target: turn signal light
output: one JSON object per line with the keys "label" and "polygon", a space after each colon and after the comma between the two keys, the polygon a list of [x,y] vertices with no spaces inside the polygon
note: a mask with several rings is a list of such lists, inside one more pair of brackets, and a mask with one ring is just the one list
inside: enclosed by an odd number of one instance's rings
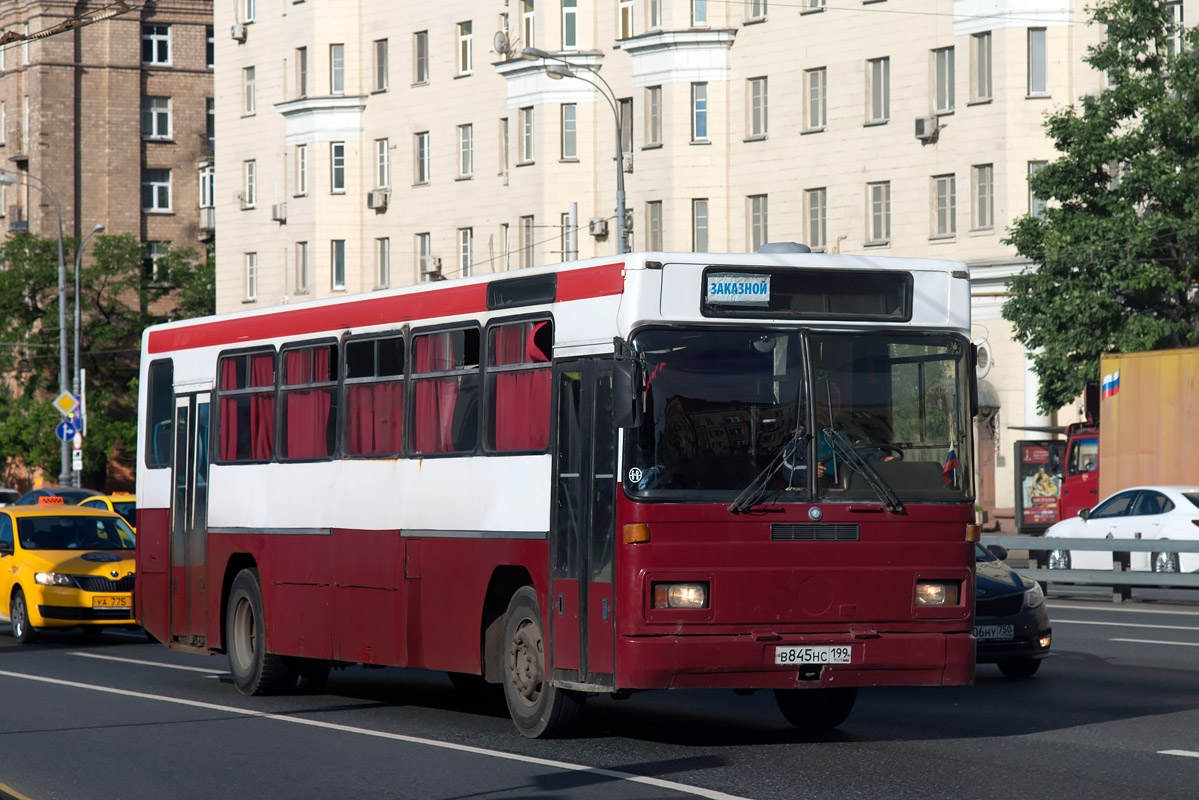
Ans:
{"label": "turn signal light", "polygon": [[626,544],[648,543],[650,539],[649,525],[645,523],[634,523],[623,525],[623,537]]}
{"label": "turn signal light", "polygon": [[976,523],[971,523],[967,525],[966,532],[966,542],[980,542],[981,526]]}
{"label": "turn signal light", "polygon": [[917,606],[951,606],[959,604],[960,592],[960,583],[953,581],[920,581],[916,583],[915,602]]}

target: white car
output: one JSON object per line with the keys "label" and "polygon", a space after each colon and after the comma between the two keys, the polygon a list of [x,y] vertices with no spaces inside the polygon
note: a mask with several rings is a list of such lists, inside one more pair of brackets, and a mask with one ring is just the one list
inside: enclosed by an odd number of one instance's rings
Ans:
{"label": "white car", "polygon": [[[1141,486],[1124,490],[1112,495],[1092,509],[1081,511],[1078,517],[1057,522],[1046,531],[1046,538],[1127,539],[1154,540],[1158,539],[1199,540],[1199,486]],[[1129,569],[1162,572],[1188,572],[1199,570],[1199,553],[1153,552],[1131,552]],[[1050,551],[1048,561],[1049,569],[1112,569],[1113,563],[1111,551],[1068,550],[1064,548]]]}

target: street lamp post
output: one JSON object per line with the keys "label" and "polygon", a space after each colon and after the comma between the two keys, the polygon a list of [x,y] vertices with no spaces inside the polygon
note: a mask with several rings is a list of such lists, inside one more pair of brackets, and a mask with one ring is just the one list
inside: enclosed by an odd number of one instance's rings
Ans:
{"label": "street lamp post", "polygon": [[[559,79],[565,77],[574,78],[589,83],[605,98],[613,112],[615,121],[617,178],[616,203],[617,253],[622,254],[628,252],[625,219],[625,197],[621,121],[615,92],[598,71],[588,65],[573,63],[562,57],[534,47],[525,47],[520,54],[527,59],[552,59],[562,63],[546,69],[549,77]],[[573,71],[578,67],[593,74],[603,86]]]}
{"label": "street lamp post", "polygon": [[[56,195],[44,181],[28,173],[24,174],[22,179],[6,173],[0,173],[0,184],[16,185],[31,181],[27,185],[38,189],[50,197],[56,210],[58,227],[58,283],[59,305],[60,347],[60,393],[66,393],[68,389],[68,365],[67,346],[65,262],[63,248],[63,233],[61,205]],[[68,441],[63,440],[61,444],[61,467],[59,477],[59,486],[68,486],[72,476],[69,467]]]}
{"label": "street lamp post", "polygon": [[[94,235],[105,230],[105,224],[97,223],[93,229],[82,241],[77,248],[75,265],[74,314],[73,382],[73,391],[76,398],[81,400],[82,396],[80,361],[81,315],[80,304],[80,277],[82,262],[82,255],[87,244]],[[73,481],[76,488],[81,488],[81,472],[73,469]],[[78,418],[83,421],[82,408]]]}

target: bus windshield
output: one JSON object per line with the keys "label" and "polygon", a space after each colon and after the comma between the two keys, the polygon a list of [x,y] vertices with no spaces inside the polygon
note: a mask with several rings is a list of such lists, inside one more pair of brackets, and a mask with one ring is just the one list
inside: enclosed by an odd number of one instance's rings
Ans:
{"label": "bus windshield", "polygon": [[887,496],[904,500],[961,501],[972,495],[971,448],[967,346],[963,337],[946,334],[808,332],[645,330],[633,339],[643,361],[645,392],[642,425],[626,434],[625,489],[637,500],[725,502],[744,497],[745,489],[760,481],[761,491],[754,491],[752,504],[825,500],[881,501],[890,507]]}

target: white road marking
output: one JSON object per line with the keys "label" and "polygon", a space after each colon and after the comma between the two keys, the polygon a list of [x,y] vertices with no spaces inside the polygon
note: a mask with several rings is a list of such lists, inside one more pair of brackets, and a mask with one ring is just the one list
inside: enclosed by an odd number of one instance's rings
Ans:
{"label": "white road marking", "polygon": [[1157,640],[1136,639],[1130,638],[1114,638],[1109,641],[1118,642],[1139,643],[1165,645],[1186,646],[1199,647],[1199,643],[1184,642]]}
{"label": "white road marking", "polygon": [[227,670],[194,667],[170,664],[146,660],[132,659],[85,652],[72,652],[68,655],[118,662],[141,665],[196,672],[219,675],[228,674]]}
{"label": "white road marking", "polygon": [[1190,626],[1132,623],[1105,621],[1074,620],[1066,619],[1052,619],[1052,625],[1063,624],[1072,624],[1137,628],[1174,630],[1195,631],[1199,631],[1199,626]]}
{"label": "white road marking", "polygon": [[1060,603],[1050,600],[1050,605],[1057,609],[1087,611],[1127,613],[1154,614],[1163,614],[1185,616],[1199,616],[1199,611],[1170,610],[1155,608],[1143,608],[1112,604],[1105,606]]}
{"label": "white road marking", "polygon": [[1183,750],[1165,750],[1161,751],[1158,751],[1158,754],[1180,756],[1186,757],[1199,758],[1199,752]]}
{"label": "white road marking", "polygon": [[219,705],[210,703],[87,684],[73,681],[0,670],[0,676],[167,703],[243,716],[265,719],[433,747],[573,772],[591,774],[655,787],[711,800],[750,800],[742,797],[704,788],[613,770],[516,754],[476,747],[290,716]]}

